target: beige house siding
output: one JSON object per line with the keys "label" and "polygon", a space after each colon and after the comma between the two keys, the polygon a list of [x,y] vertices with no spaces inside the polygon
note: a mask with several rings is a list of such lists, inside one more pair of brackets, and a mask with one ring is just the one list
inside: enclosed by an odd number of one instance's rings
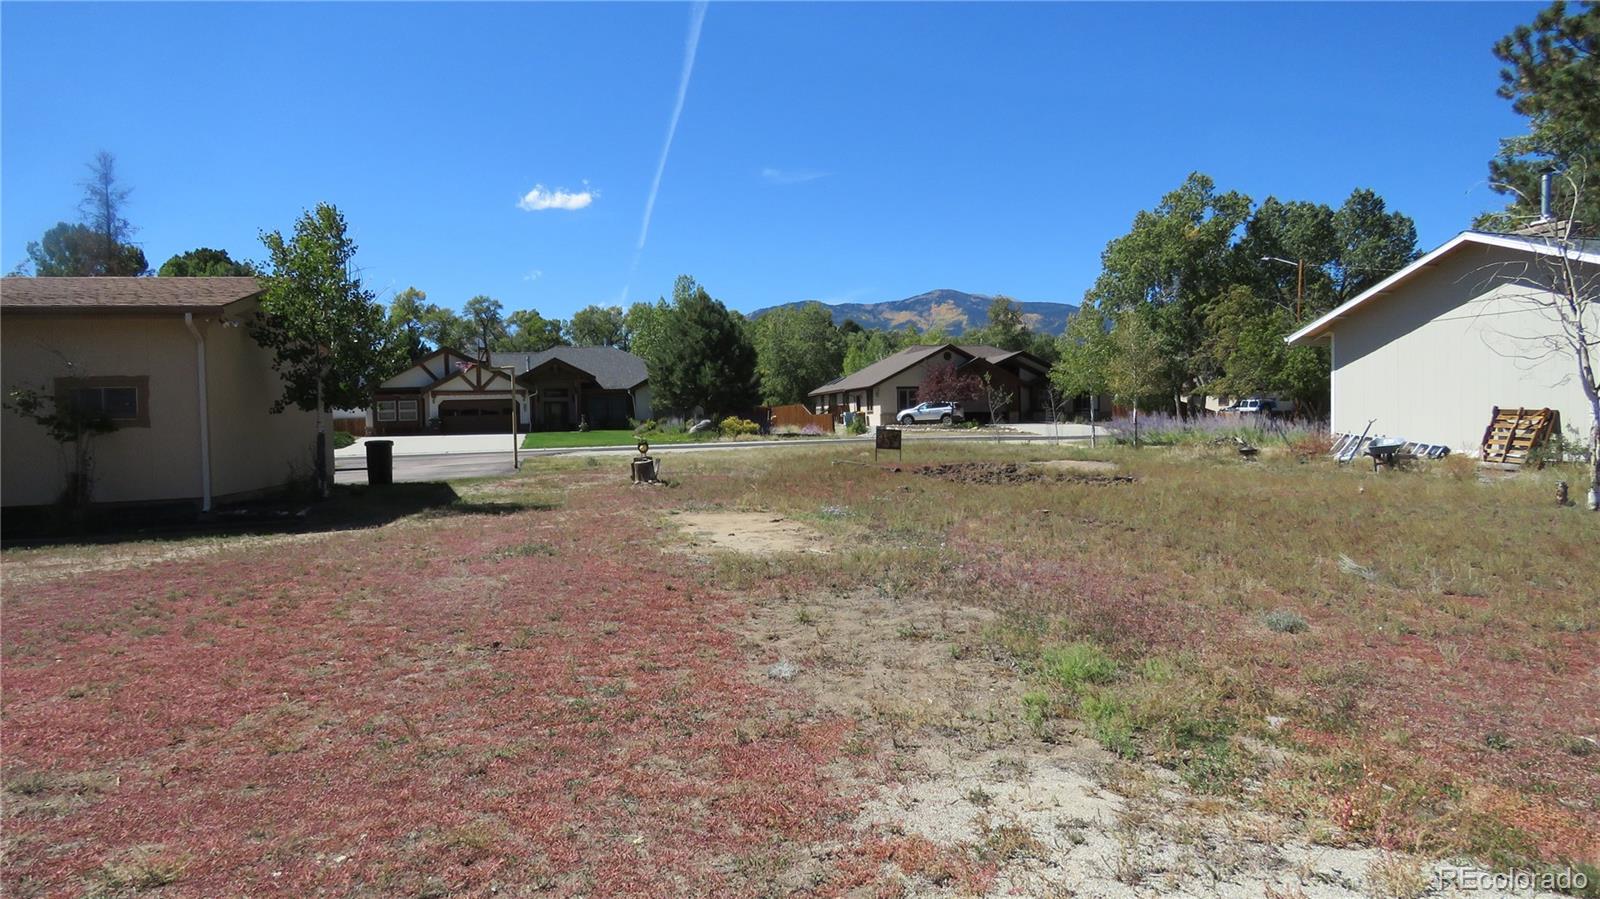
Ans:
{"label": "beige house siding", "polygon": [[[149,427],[125,427],[94,438],[94,501],[106,503],[187,500],[202,497],[196,343],[180,315],[15,314],[5,316],[0,351],[0,387],[30,386],[52,391],[56,377],[147,376]],[[267,353],[252,342],[243,327],[225,328],[217,321],[196,316],[196,327],[206,336],[213,497],[252,493],[282,486],[296,463],[300,474],[309,474],[315,438],[314,414],[293,409],[274,416],[267,411],[278,385]],[[54,503],[62,495],[73,449],[56,443],[37,425],[7,410],[0,419],[4,445],[0,476],[0,503],[8,507]]]}
{"label": "beige house siding", "polygon": [[[959,364],[967,361],[967,357],[947,351],[917,363],[905,370],[885,379],[868,393],[866,407],[869,426],[887,425],[895,423],[893,417],[901,408],[897,403],[897,395],[900,388],[916,389],[920,386],[930,369],[952,363]],[[971,402],[962,405],[970,408]]]}
{"label": "beige house siding", "polygon": [[[271,405],[282,393],[281,380],[271,366],[271,354],[253,341],[245,327],[224,326],[218,320],[197,321],[196,325],[206,341],[211,469],[214,502],[280,488],[294,479],[309,479],[315,471],[316,414],[292,406],[277,414],[270,413]],[[188,353],[192,359],[195,353],[191,336]],[[332,431],[331,412],[325,422]],[[332,462],[331,446],[324,457]],[[180,319],[177,325],[189,336]]]}
{"label": "beige house siding", "polygon": [[1333,323],[1331,425],[1335,432],[1360,432],[1372,418],[1372,433],[1449,445],[1457,451],[1472,452],[1478,448],[1493,406],[1559,409],[1563,425],[1585,434],[1593,421],[1570,354],[1549,354],[1536,338],[1558,333],[1548,314],[1529,302],[1526,289],[1495,282],[1496,265],[1526,263],[1526,252],[1471,244],[1441,258],[1438,264]]}
{"label": "beige house siding", "polygon": [[[94,437],[93,500],[103,502],[180,499],[200,495],[197,397],[194,342],[179,316],[6,316],[0,358],[0,384],[6,389],[25,385],[51,392],[58,377],[148,376],[149,427],[129,427]],[[55,443],[41,427],[7,410],[3,419],[4,445],[0,501],[6,506],[50,504],[60,498],[72,458],[72,446]]]}

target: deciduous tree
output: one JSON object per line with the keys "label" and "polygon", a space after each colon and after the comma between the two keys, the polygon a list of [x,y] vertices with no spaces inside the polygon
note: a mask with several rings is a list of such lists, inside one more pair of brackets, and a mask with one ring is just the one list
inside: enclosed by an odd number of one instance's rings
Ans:
{"label": "deciduous tree", "polygon": [[171,256],[156,272],[159,277],[229,277],[250,276],[256,274],[255,266],[247,261],[235,261],[226,251],[209,248],[199,248]]}
{"label": "deciduous tree", "polygon": [[[845,332],[845,347],[840,374],[845,375],[851,374],[867,366],[900,350],[903,346],[899,332],[863,329],[858,325],[854,331],[848,331],[843,326],[840,331]],[[855,323],[847,321],[846,326]]]}
{"label": "deciduous tree", "polygon": [[463,308],[464,318],[471,326],[473,346],[468,351],[476,351],[481,359],[487,361],[492,350],[505,348],[504,343],[508,333],[502,305],[497,299],[484,295],[477,295],[467,301]]}
{"label": "deciduous tree", "polygon": [[589,305],[577,311],[566,325],[564,331],[567,341],[576,346],[609,346],[627,350],[629,343],[624,311],[618,306]]}
{"label": "deciduous tree", "polygon": [[832,322],[831,312],[821,303],[809,303],[799,306],[784,306],[772,309],[750,323],[750,334],[754,345],[763,401],[772,405],[802,402],[812,389],[837,377],[843,361],[844,340]]}
{"label": "deciduous tree", "polygon": [[387,374],[391,363],[389,334],[384,311],[354,273],[352,262],[357,246],[348,235],[345,219],[333,205],[322,203],[299,217],[289,238],[276,231],[262,233],[261,238],[269,254],[270,269],[261,275],[264,291],[250,332],[257,342],[274,353],[273,366],[283,382],[283,393],[270,407],[276,413],[292,406],[317,413],[317,479],[324,493],[328,490],[325,451],[327,439],[327,413],[336,407],[359,408],[368,402],[373,385]]}
{"label": "deciduous tree", "polygon": [[1140,403],[1147,398],[1163,395],[1172,382],[1171,361],[1165,354],[1160,336],[1146,320],[1146,313],[1136,308],[1116,316],[1111,333],[1113,350],[1107,371],[1107,385],[1115,399],[1132,406],[1134,442],[1138,446],[1138,416]]}
{"label": "deciduous tree", "polygon": [[500,350],[523,352],[538,352],[568,343],[563,336],[562,323],[558,320],[545,318],[532,308],[513,311],[505,320],[507,332],[493,348]]}
{"label": "deciduous tree", "polygon": [[1086,305],[1073,314],[1057,343],[1058,359],[1049,372],[1053,387],[1069,398],[1087,394],[1091,401],[1091,420],[1099,413],[1096,404],[1099,397],[1109,392],[1109,375],[1115,348],[1110,334],[1107,316],[1096,306]]}
{"label": "deciduous tree", "polygon": [[917,392],[918,402],[957,403],[973,400],[982,393],[983,386],[979,379],[969,374],[960,374],[953,361],[940,364],[927,366]]}

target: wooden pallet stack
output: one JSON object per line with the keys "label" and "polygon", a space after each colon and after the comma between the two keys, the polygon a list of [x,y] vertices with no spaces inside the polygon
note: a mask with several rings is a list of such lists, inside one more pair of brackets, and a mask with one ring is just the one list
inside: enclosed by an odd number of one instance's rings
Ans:
{"label": "wooden pallet stack", "polygon": [[1507,469],[1518,469],[1526,464],[1536,449],[1542,445],[1559,425],[1559,414],[1551,409],[1502,408],[1494,407],[1490,422],[1485,431],[1480,451],[1480,464]]}

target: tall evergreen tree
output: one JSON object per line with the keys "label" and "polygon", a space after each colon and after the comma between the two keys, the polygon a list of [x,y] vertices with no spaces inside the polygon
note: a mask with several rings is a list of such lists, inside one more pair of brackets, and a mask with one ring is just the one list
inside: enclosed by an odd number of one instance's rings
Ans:
{"label": "tall evergreen tree", "polygon": [[678,277],[672,303],[658,310],[658,319],[651,324],[652,336],[644,356],[649,371],[653,395],[661,407],[686,412],[699,408],[710,414],[739,412],[754,404],[758,393],[755,350],[739,317],[709,295],[691,276]]}
{"label": "tall evergreen tree", "polygon": [[1498,95],[1510,101],[1515,112],[1528,118],[1528,133],[1502,139],[1500,153],[1489,163],[1491,187],[1508,198],[1506,209],[1481,215],[1474,226],[1492,230],[1510,230],[1530,223],[1540,214],[1540,179],[1545,172],[1558,171],[1566,176],[1552,180],[1554,217],[1578,221],[1577,237],[1600,235],[1600,99],[1600,4],[1585,3],[1572,6],[1558,0],[1537,14],[1532,23],[1519,26],[1493,46],[1494,54],[1503,64]]}

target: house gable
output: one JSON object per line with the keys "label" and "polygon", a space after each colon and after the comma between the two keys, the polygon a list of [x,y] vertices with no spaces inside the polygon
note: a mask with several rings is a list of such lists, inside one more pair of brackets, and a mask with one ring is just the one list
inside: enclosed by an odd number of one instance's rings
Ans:
{"label": "house gable", "polygon": [[405,370],[379,383],[378,390],[421,390],[451,377],[463,369],[477,364],[475,360],[451,348],[441,348],[418,360]]}
{"label": "house gable", "polygon": [[459,370],[445,379],[431,386],[428,391],[438,394],[449,394],[499,392],[511,391],[512,381],[505,372],[480,365],[473,364]]}

